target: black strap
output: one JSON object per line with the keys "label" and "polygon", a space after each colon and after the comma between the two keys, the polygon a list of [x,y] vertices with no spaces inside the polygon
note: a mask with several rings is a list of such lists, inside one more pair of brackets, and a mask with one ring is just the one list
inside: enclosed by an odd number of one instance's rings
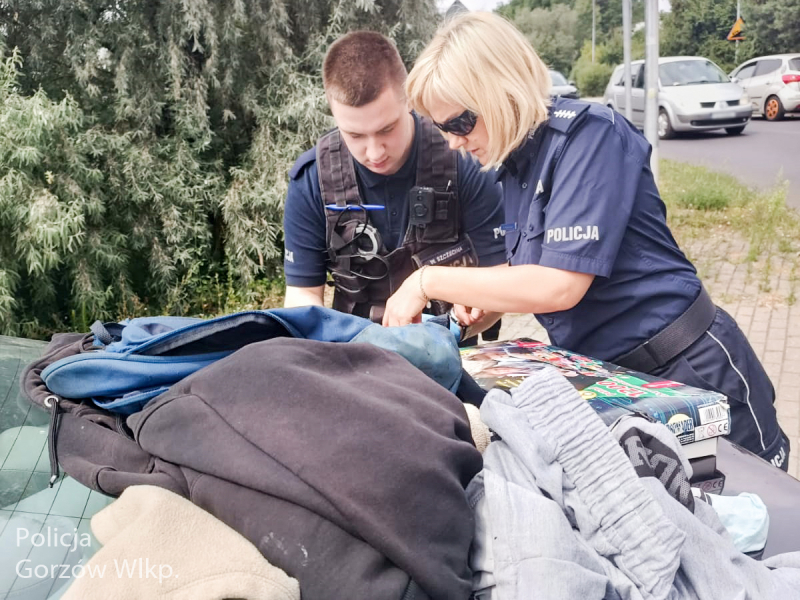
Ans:
{"label": "black strap", "polygon": [[333,129],[318,140],[316,153],[320,192],[323,204],[335,204],[339,206],[361,203],[355,168],[351,155],[338,129]]}
{"label": "black strap", "polygon": [[447,141],[429,119],[419,116],[419,136],[416,178],[416,185],[434,189],[434,222],[424,227],[418,227],[409,223],[403,244],[418,242],[427,244],[458,241],[460,229],[460,205],[458,201],[458,154],[450,150]]}
{"label": "black strap", "polygon": [[702,285],[699,295],[689,308],[672,323],[650,339],[631,351],[612,361],[614,363],[641,372],[648,373],[665,364],[683,352],[703,335],[713,322],[717,308]]}
{"label": "black strap", "polygon": [[124,325],[112,322],[106,323],[105,324],[98,320],[91,325],[90,330],[94,335],[96,340],[103,344],[105,346],[117,341],[121,340],[122,332]]}

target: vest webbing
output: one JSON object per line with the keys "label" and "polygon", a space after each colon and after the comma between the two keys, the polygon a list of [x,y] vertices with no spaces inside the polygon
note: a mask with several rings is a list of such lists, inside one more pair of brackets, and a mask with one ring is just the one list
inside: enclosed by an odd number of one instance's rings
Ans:
{"label": "vest webbing", "polygon": [[[326,216],[326,240],[329,262],[335,288],[334,309],[380,320],[386,300],[414,270],[426,263],[476,265],[477,258],[469,238],[461,232],[461,221],[458,191],[457,154],[449,149],[446,141],[428,119],[419,116],[416,185],[434,188],[434,209],[433,222],[424,225],[408,225],[402,244],[389,253],[376,228],[370,222],[368,211],[355,209],[341,211],[324,208]],[[363,204],[354,161],[337,128],[319,138],[316,152],[322,205],[355,206]],[[459,251],[447,252],[453,259],[436,260],[445,255],[440,252],[455,247]],[[447,308],[437,302],[434,306],[436,313]]]}

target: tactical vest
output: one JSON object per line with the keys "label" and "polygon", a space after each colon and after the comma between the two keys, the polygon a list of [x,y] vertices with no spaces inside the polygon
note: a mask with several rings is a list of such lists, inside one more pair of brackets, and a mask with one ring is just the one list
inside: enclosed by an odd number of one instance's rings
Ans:
{"label": "tactical vest", "polygon": [[[319,138],[315,149],[322,201],[326,216],[326,242],[330,269],[335,289],[333,308],[381,322],[386,301],[412,272],[424,265],[475,266],[479,260],[469,236],[461,231],[460,205],[458,199],[457,154],[449,149],[446,141],[428,119],[420,117],[420,123],[417,158],[416,181],[408,199],[409,221],[402,244],[392,252],[388,251],[376,227],[371,223],[368,210],[357,208],[364,204],[359,188],[354,162],[337,128]],[[448,304],[432,300],[431,309],[434,314],[442,314],[450,308]]]}

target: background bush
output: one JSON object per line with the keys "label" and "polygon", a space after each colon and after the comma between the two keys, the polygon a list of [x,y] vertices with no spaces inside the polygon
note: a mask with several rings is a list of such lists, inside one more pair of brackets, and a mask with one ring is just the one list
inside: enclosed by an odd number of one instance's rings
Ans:
{"label": "background bush", "polygon": [[591,47],[590,43],[585,43],[580,56],[575,64],[572,75],[582,96],[595,97],[602,96],[609,81],[613,66],[599,61],[600,57],[596,47],[595,62],[591,62]]}
{"label": "background bush", "polygon": [[392,37],[410,64],[438,22],[433,0],[179,0],[110,2],[106,0],[5,0],[0,7],[0,333],[36,336],[71,329],[86,330],[92,321],[145,313],[212,314],[238,304],[274,297],[272,281],[281,278],[282,208],[290,165],[332,122],[322,93],[320,69],[326,46],[342,32],[359,28],[377,29]]}
{"label": "background bush", "polygon": [[[290,165],[332,123],[321,89],[320,66],[327,45],[341,33],[361,27],[382,31],[394,39],[409,66],[438,23],[434,0],[228,0],[1,0],[0,5],[0,333],[42,337],[53,331],[86,330],[91,321],[144,313],[211,314],[274,301],[281,281],[281,213]],[[584,96],[601,96],[613,66],[621,62],[621,0],[512,0],[497,10],[516,22],[548,64],[571,74]],[[662,14],[661,54],[702,54],[727,67],[755,55],[796,50],[800,39],[800,0],[758,0],[743,4],[747,39],[738,48],[723,39],[735,17],[735,0],[672,0],[669,14]],[[597,42],[593,64],[590,44],[593,5],[597,16]],[[643,32],[633,38],[633,59],[643,57]],[[634,24],[643,20],[643,0],[632,0]]]}

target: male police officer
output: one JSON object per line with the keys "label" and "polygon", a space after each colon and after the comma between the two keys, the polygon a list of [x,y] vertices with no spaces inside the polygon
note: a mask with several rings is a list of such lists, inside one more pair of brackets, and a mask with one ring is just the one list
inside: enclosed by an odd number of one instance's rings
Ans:
{"label": "male police officer", "polygon": [[[285,242],[286,306],[322,305],[327,270],[333,275],[335,309],[380,321],[385,301],[414,269],[427,265],[493,266],[505,262],[504,241],[494,234],[503,219],[500,189],[471,158],[450,150],[431,122],[409,111],[403,88],[407,72],[393,43],[377,32],[357,31],[343,36],[330,47],[323,64],[323,83],[337,128],[323,136],[314,148],[302,154],[291,170],[284,220]],[[481,325],[490,326],[500,314],[486,314]]]}

